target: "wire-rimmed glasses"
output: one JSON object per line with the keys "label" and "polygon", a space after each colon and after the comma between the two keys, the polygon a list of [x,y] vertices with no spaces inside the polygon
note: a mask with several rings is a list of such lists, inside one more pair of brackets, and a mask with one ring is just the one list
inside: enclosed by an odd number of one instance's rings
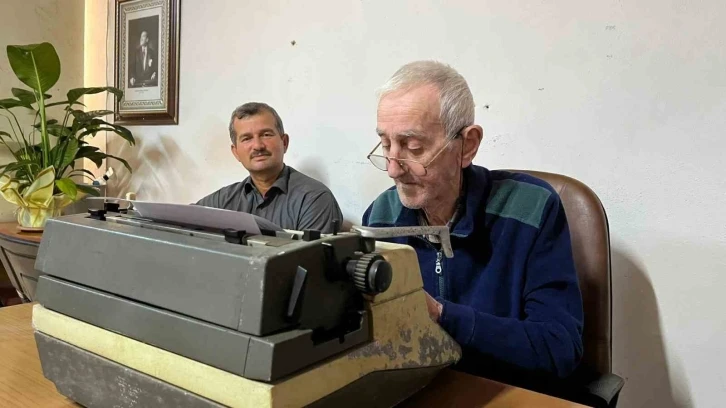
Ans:
{"label": "wire-rimmed glasses", "polygon": [[375,154],[372,153],[376,151],[381,144],[380,141],[367,156],[368,160],[378,169],[386,172],[391,161],[396,161],[399,166],[405,171],[409,172],[414,175],[421,177],[427,175],[427,169],[435,160],[461,132],[461,130],[447,140],[443,147],[425,164],[413,159],[404,159]]}

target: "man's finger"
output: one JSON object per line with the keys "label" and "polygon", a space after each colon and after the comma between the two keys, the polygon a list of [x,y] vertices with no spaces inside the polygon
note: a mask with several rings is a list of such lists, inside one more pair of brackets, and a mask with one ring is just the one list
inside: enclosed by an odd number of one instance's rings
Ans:
{"label": "man's finger", "polygon": [[438,322],[440,315],[441,308],[439,302],[437,301],[426,292],[425,291],[426,297],[427,309],[430,317],[433,321]]}

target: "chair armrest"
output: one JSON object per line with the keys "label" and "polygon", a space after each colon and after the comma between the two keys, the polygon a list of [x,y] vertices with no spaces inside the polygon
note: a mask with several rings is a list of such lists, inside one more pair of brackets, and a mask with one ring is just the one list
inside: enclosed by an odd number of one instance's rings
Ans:
{"label": "chair armrest", "polygon": [[592,398],[593,397],[598,401],[592,401],[597,403],[596,407],[614,407],[617,402],[619,394],[625,383],[624,379],[614,374],[606,373],[598,376],[586,384],[585,387]]}

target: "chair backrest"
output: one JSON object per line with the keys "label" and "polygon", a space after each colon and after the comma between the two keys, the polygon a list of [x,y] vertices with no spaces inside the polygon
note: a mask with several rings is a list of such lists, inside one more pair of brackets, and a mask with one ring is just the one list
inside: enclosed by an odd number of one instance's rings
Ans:
{"label": "chair backrest", "polygon": [[611,373],[612,334],[611,315],[611,276],[609,228],[606,213],[597,195],[583,183],[570,177],[558,174],[527,170],[507,170],[514,172],[530,174],[549,183],[559,193],[568,221],[572,243],[573,256],[583,300],[585,322],[583,339],[584,347],[583,363],[601,373]]}

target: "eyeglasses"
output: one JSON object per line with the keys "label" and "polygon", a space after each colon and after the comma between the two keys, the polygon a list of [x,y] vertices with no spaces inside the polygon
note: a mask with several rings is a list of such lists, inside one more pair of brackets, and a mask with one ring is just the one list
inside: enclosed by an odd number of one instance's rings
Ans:
{"label": "eyeglasses", "polygon": [[380,141],[371,152],[367,156],[368,160],[378,169],[384,171],[388,171],[388,167],[392,161],[396,161],[399,166],[405,171],[419,177],[426,176],[428,168],[435,160],[449,145],[453,140],[457,138],[464,129],[463,127],[461,130],[448,139],[445,145],[425,164],[413,159],[403,159],[374,154],[373,153],[381,145]]}

